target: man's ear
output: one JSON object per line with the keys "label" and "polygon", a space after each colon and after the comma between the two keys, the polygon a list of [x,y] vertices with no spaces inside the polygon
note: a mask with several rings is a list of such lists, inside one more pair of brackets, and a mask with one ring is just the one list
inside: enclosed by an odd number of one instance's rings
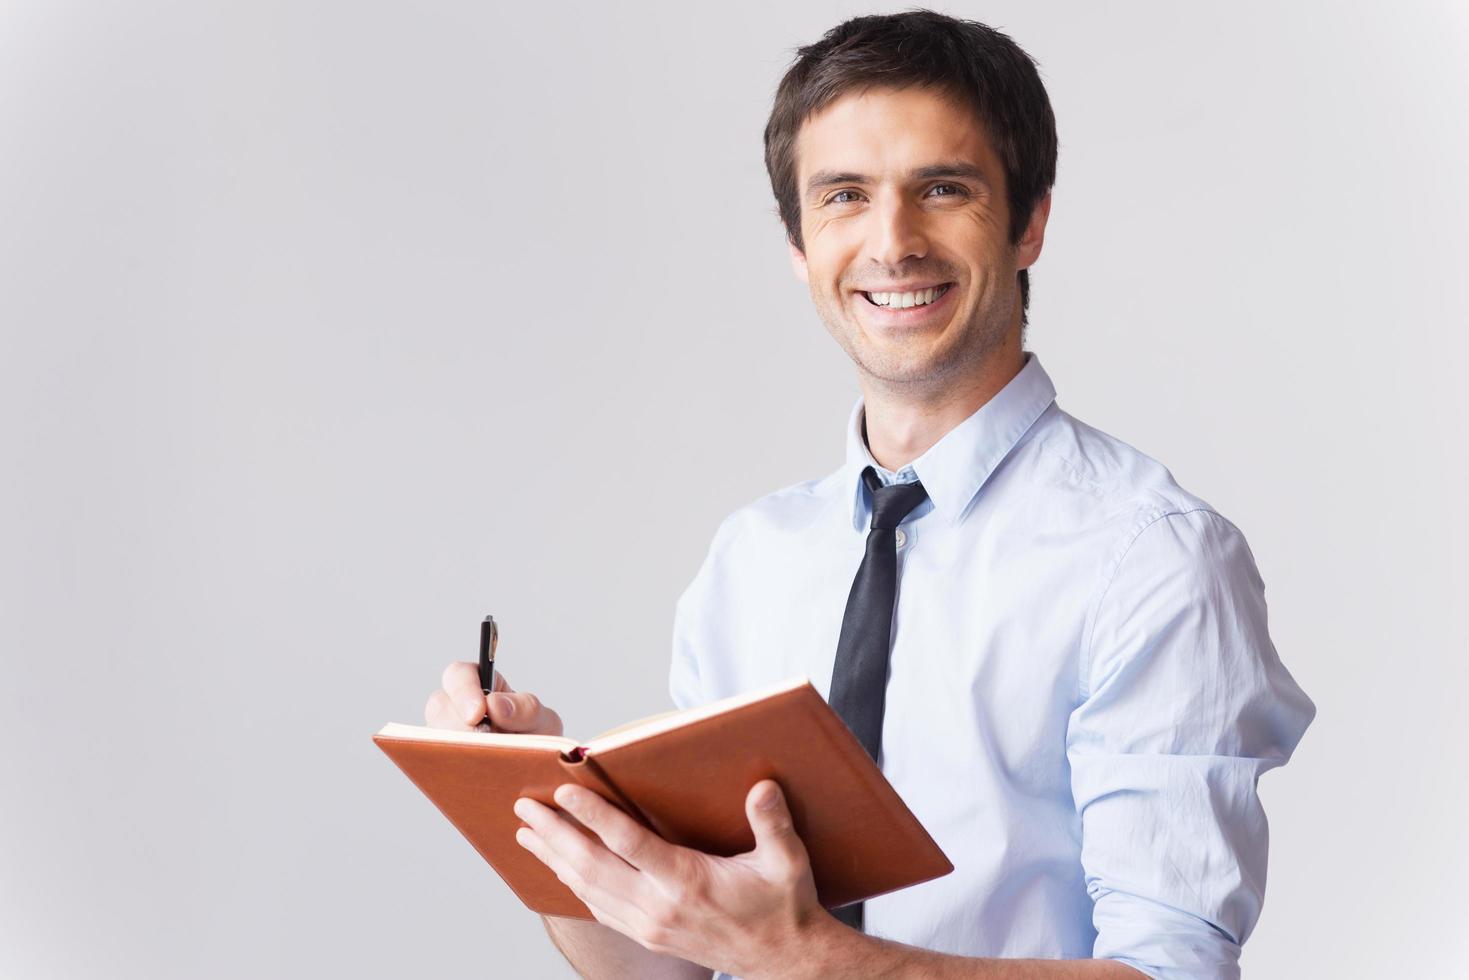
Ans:
{"label": "man's ear", "polygon": [[809,272],[805,255],[795,244],[792,238],[788,234],[787,242],[793,269],[798,279],[809,285]]}
{"label": "man's ear", "polygon": [[1052,194],[1049,189],[1033,210],[1026,230],[1017,248],[1017,271],[1027,269],[1037,261],[1043,246],[1045,230],[1051,206]]}

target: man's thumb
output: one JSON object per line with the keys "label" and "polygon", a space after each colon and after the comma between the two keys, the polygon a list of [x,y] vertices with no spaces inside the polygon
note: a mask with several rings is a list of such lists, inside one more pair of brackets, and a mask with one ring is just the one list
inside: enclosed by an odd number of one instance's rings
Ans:
{"label": "man's thumb", "polygon": [[747,796],[747,812],[755,838],[757,851],[768,852],[782,860],[806,860],[804,845],[795,832],[792,818],[783,793],[778,783],[769,778],[756,784]]}

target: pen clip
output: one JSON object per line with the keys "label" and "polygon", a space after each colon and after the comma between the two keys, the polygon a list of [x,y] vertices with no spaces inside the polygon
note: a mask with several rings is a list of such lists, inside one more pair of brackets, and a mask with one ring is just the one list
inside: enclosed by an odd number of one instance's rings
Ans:
{"label": "pen clip", "polygon": [[482,623],[479,648],[479,669],[482,691],[488,695],[493,689],[494,658],[498,642],[498,625],[492,615],[487,615]]}

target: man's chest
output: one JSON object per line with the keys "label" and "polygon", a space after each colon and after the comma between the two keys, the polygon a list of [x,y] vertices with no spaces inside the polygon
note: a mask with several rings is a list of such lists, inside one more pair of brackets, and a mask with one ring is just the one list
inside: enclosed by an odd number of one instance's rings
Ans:
{"label": "man's chest", "polygon": [[[898,554],[898,575],[883,734],[884,769],[895,784],[909,776],[927,779],[933,769],[968,771],[985,758],[996,778],[1015,782],[1013,789],[1046,793],[1065,789],[1065,727],[1078,692],[1078,656],[1097,580],[1085,570],[1096,563],[1091,543],[1077,536],[977,521],[953,528],[930,516],[905,526]],[[865,536],[835,527],[819,533],[777,534],[745,543],[707,614],[702,661],[715,697],[805,674],[824,696],[828,695],[839,634],[854,575],[863,559]]]}

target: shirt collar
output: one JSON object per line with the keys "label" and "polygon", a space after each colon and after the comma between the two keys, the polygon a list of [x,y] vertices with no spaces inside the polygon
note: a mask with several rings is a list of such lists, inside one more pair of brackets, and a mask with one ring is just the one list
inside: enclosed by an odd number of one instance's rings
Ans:
{"label": "shirt collar", "polygon": [[[956,524],[992,472],[1054,399],[1057,392],[1035,353],[1027,352],[1024,366],[999,392],[909,465],[924,486],[934,507],[950,524]],[[861,472],[869,465],[882,470],[871,455],[863,437],[864,403],[860,395],[850,413],[846,435],[847,451],[842,480],[849,489],[853,527],[860,531],[866,529],[868,507]]]}

